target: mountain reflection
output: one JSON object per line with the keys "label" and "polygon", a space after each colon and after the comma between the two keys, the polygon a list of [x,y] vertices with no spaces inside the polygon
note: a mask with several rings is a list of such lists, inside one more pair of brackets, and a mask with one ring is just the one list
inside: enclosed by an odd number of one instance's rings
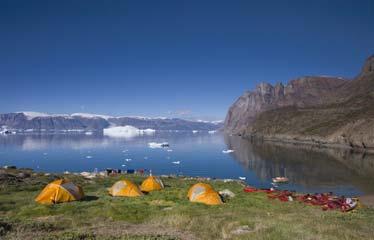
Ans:
{"label": "mountain reflection", "polygon": [[258,177],[263,180],[269,180],[273,177],[286,175],[290,179],[290,183],[302,185],[307,187],[343,185],[351,185],[357,187],[365,192],[374,193],[374,186],[372,177],[374,173],[374,154],[356,153],[346,149],[334,149],[320,148],[311,146],[290,144],[284,144],[265,142],[251,141],[235,136],[225,136],[224,139],[228,149],[234,149],[233,158],[246,168],[255,172]]}

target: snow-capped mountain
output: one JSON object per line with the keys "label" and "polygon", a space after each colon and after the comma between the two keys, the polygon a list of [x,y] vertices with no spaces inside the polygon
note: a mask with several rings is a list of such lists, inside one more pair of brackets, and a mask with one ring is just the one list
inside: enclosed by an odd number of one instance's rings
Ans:
{"label": "snow-capped mountain", "polygon": [[222,123],[199,121],[192,121],[175,118],[167,118],[131,117],[122,116],[120,117],[84,113],[64,114],[50,114],[34,112],[18,112],[14,113],[8,113],[0,114],[0,128],[24,131],[72,131],[76,130],[89,131],[101,131],[105,128],[116,126],[125,126],[129,125],[141,129],[170,130],[203,130],[207,131],[216,130],[222,127]]}

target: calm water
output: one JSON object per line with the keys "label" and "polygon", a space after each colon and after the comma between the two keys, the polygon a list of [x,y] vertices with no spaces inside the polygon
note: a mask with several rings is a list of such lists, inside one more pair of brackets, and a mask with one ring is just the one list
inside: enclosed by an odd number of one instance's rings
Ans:
{"label": "calm water", "polygon": [[[16,135],[0,136],[0,165],[13,165],[31,168],[37,171],[54,172],[72,171],[70,172],[92,171],[96,168],[100,170],[107,168],[132,169],[152,169],[154,174],[181,174],[191,176],[206,176],[216,178],[231,178],[246,177],[246,181],[250,184],[259,187],[271,187],[271,178],[277,176],[286,176],[290,179],[290,183],[279,187],[304,192],[324,192],[331,191],[337,194],[349,195],[374,194],[374,156],[370,155],[352,153],[348,151],[279,145],[266,143],[252,143],[239,137],[224,136],[220,134],[181,132],[176,133],[164,132],[158,132],[152,136],[141,136],[129,139],[119,138],[111,138],[100,135],[69,134],[40,135],[36,134],[28,135]],[[165,142],[170,142],[169,152],[165,149],[152,149],[148,147],[148,142]],[[221,153],[225,149],[234,149],[235,153],[227,154]],[[180,165],[172,164],[176,161],[180,161]]]}

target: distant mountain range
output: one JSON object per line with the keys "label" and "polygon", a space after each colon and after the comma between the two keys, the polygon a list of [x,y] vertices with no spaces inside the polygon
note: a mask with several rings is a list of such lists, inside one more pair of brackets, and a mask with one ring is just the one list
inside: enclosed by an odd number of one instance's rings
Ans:
{"label": "distant mountain range", "polygon": [[374,148],[374,56],[370,56],[358,76],[351,80],[329,76],[303,77],[291,81],[285,86],[280,83],[273,86],[263,82],[253,91],[246,92],[230,107],[225,120],[224,127],[226,132],[242,135],[248,137],[279,141],[312,143],[319,144],[336,144],[350,147],[369,148]]}
{"label": "distant mountain range", "polygon": [[22,131],[101,131],[106,128],[116,126],[124,126],[129,125],[141,129],[168,130],[189,130],[206,131],[217,130],[223,126],[222,122],[194,121],[175,118],[158,118],[136,117],[115,117],[111,116],[82,113],[78,113],[69,115],[63,114],[49,114],[33,112],[19,112],[15,113],[8,113],[0,114],[0,127],[11,130]]}

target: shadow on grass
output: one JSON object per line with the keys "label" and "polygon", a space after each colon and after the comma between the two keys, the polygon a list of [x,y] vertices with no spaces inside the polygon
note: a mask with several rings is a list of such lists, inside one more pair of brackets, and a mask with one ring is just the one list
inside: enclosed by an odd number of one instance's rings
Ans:
{"label": "shadow on grass", "polygon": [[99,197],[95,196],[86,196],[81,200],[84,201],[95,201],[99,199]]}

